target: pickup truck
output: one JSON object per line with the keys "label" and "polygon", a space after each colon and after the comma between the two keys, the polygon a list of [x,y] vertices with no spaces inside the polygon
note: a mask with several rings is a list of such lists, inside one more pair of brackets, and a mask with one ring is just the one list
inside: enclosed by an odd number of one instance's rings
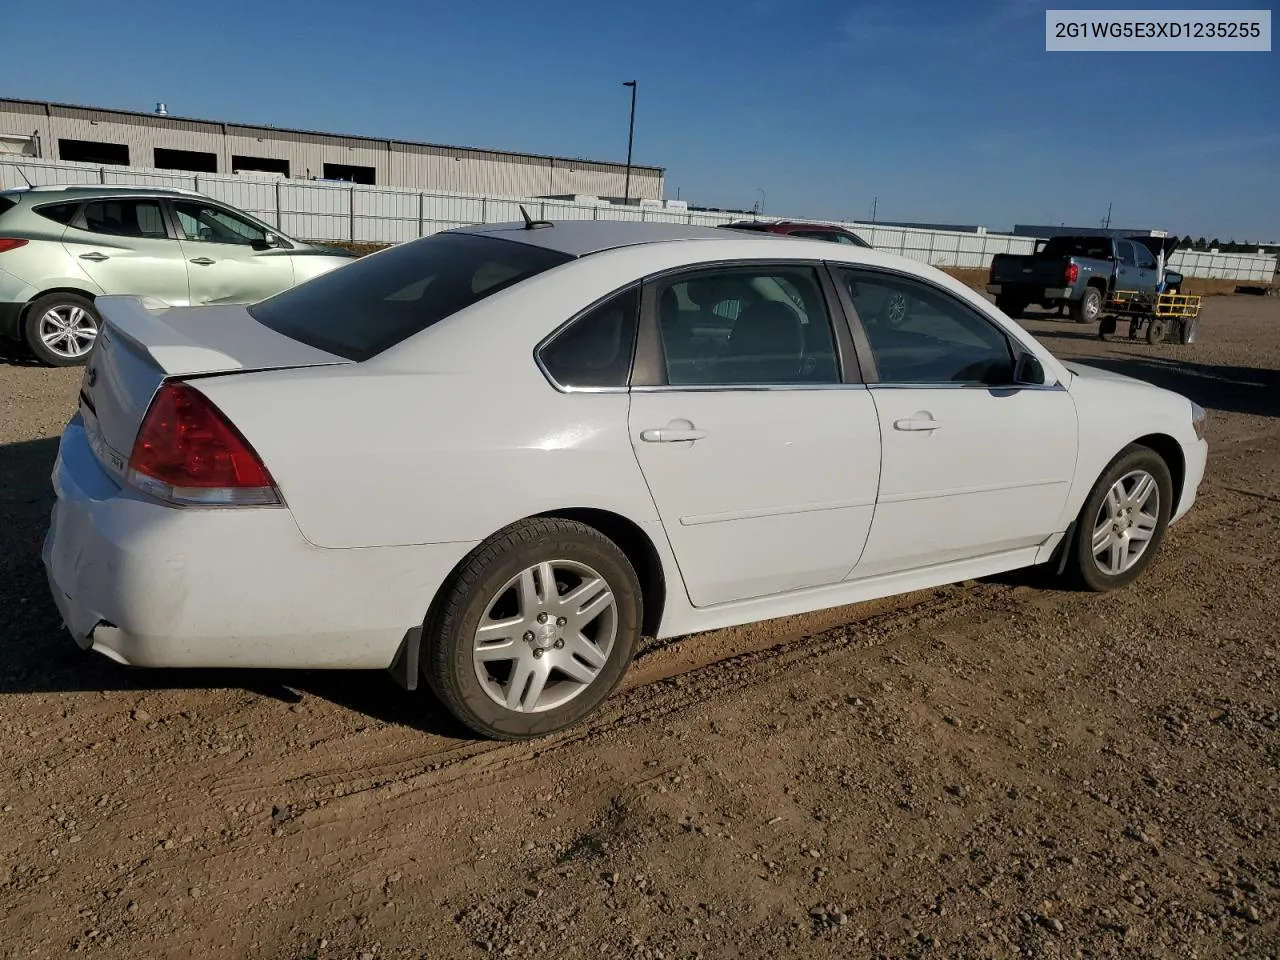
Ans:
{"label": "pickup truck", "polygon": [[1088,235],[1062,235],[1037,242],[1034,252],[1028,255],[997,254],[992,261],[987,292],[994,294],[998,308],[1012,317],[1017,317],[1032,303],[1048,308],[1065,308],[1077,323],[1090,323],[1098,320],[1108,300],[1116,293],[1131,293],[1143,298],[1162,292],[1179,292],[1183,277],[1166,269],[1162,280],[1156,261],[1162,250],[1166,258],[1179,242],[1176,237]]}

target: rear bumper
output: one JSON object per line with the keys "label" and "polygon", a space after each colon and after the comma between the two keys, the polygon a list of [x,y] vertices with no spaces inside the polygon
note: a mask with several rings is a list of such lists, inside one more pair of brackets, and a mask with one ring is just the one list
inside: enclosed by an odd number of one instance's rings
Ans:
{"label": "rear bumper", "polygon": [[18,341],[21,337],[21,328],[20,321],[22,312],[26,304],[13,302],[0,302],[0,337]]}
{"label": "rear bumper", "polygon": [[999,296],[1003,293],[1024,298],[1032,302],[1041,302],[1065,300],[1072,299],[1072,288],[1047,287],[1013,283],[997,283],[993,282],[986,285],[986,289],[988,293]]}
{"label": "rear bumper", "polygon": [[64,432],[53,476],[56,498],[42,553],[52,593],[63,620],[78,644],[125,664],[154,667],[219,667],[380,669],[390,666],[407,631],[421,626],[427,608],[445,578],[473,544],[438,544],[391,548],[325,549],[304,540],[287,508],[179,509],[163,506],[119,486],[94,458],[77,414]]}

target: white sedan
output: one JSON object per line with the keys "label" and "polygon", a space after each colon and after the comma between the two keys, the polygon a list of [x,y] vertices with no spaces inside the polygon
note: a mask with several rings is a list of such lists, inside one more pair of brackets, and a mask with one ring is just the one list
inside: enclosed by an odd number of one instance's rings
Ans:
{"label": "white sedan", "polygon": [[85,368],[79,408],[63,433],[53,479],[57,496],[43,553],[54,599],[79,645],[139,666],[386,669],[411,690],[422,676],[446,707],[481,735],[522,739],[560,729],[590,714],[620,681],[641,635],[678,635],[852,603],[1045,563],[1094,591],[1126,586],[1150,564],[1169,524],[1190,510],[1205,469],[1204,411],[1183,396],[1056,358],[984,299],[936,269],[880,251],[791,238],[659,224],[564,222],[465,227],[394,247],[251,306],[172,308],[120,296],[97,301],[106,323]]}

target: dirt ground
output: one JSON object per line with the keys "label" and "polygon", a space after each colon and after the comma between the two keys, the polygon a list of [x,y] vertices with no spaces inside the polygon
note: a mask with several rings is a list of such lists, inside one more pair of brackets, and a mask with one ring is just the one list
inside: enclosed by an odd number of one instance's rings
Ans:
{"label": "dirt ground", "polygon": [[56,437],[72,408],[79,372],[0,364],[0,941],[0,957],[392,957],[731,957],[1280,956],[1280,698],[1280,418],[1280,297],[1209,300],[1199,343],[1185,347],[1098,341],[1089,330],[1063,321],[1025,320],[1051,349],[1181,390],[1210,408],[1211,465],[1196,508],[1172,530],[1153,569],[1132,589],[1103,596],[1069,592],[1021,575],[646,646],[623,688],[587,726],[534,744],[502,745],[471,740],[425,695],[403,693],[383,674],[182,673],[129,670],[78,651],[60,628],[39,563]]}

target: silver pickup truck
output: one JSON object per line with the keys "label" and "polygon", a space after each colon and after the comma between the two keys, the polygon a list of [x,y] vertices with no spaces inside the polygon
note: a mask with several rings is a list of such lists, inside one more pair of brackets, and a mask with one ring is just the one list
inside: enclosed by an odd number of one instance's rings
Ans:
{"label": "silver pickup truck", "polygon": [[995,296],[998,308],[1016,318],[1032,303],[1048,308],[1065,308],[1077,323],[1092,323],[1098,319],[1107,301],[1118,292],[1154,297],[1159,292],[1179,292],[1183,277],[1177,272],[1164,270],[1161,278],[1160,263],[1177,247],[1177,237],[1143,236],[1123,237],[1103,235],[1063,235],[1039,241],[1030,255],[997,254],[992,261],[987,291]]}

